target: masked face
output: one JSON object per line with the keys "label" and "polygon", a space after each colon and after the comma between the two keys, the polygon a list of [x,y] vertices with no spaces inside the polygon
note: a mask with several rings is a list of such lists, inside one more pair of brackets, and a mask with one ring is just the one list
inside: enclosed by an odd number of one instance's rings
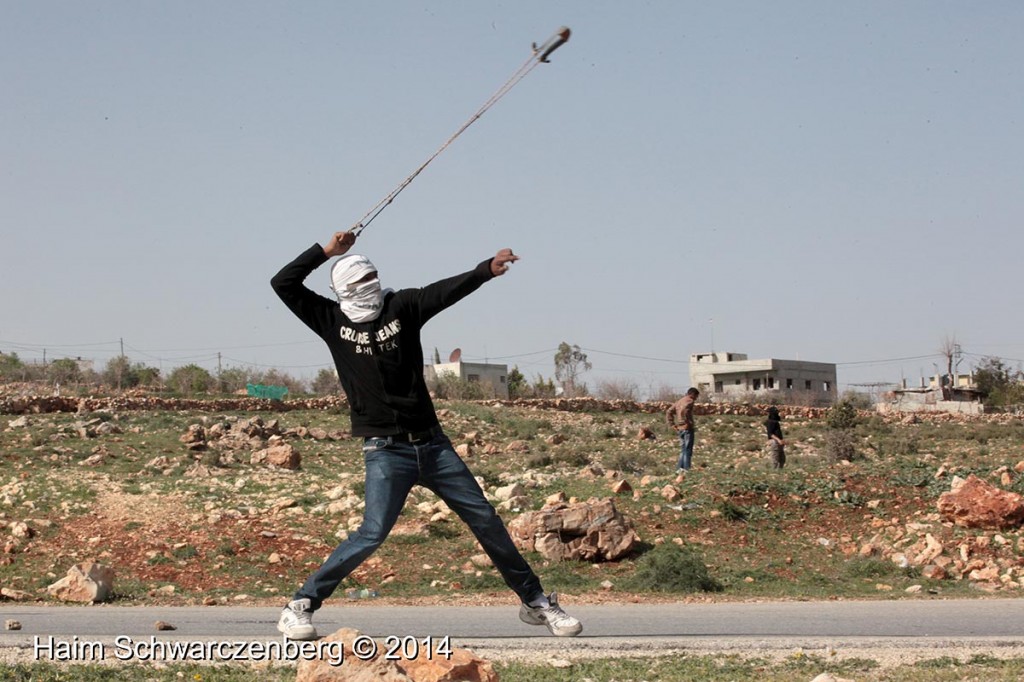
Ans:
{"label": "masked face", "polygon": [[354,322],[365,322],[374,320],[379,316],[383,303],[383,295],[376,269],[366,257],[355,255],[346,255],[336,261],[331,272],[332,287],[343,313]]}

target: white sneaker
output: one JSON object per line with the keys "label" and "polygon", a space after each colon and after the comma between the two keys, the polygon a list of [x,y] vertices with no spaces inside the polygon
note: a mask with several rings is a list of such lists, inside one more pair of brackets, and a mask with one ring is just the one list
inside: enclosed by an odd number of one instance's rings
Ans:
{"label": "white sneaker", "polygon": [[282,611],[276,628],[290,640],[312,640],[317,638],[317,632],[311,621],[313,612],[310,608],[311,602],[309,598],[291,601]]}
{"label": "white sneaker", "polygon": [[548,607],[532,607],[523,603],[520,610],[520,619],[527,624],[536,625],[545,625],[553,635],[560,637],[572,637],[578,635],[582,630],[582,624],[575,618],[568,615],[559,605],[557,599],[557,593],[552,592],[548,597],[549,603]]}

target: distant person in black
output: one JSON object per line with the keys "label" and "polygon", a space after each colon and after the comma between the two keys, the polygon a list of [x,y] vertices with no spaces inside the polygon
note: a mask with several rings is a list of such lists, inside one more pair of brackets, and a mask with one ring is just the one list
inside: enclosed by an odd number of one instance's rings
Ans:
{"label": "distant person in black", "polygon": [[[576,636],[583,626],[559,607],[556,594],[545,595],[539,579],[514,545],[505,526],[441,428],[423,376],[423,356],[420,331],[425,322],[496,277],[503,275],[518,257],[506,248],[469,271],[417,289],[382,290],[375,266],[363,256],[346,255],[357,238],[350,232],[338,232],[322,247],[315,243],[275,275],[270,283],[284,303],[327,344],[351,408],[352,435],[362,437],[365,466],[365,510],[361,527],[342,542],[297,592],[282,612],[277,627],[289,639],[306,640],[318,637],[310,618],[342,581],[383,543],[396,521],[413,486],[419,484],[433,491],[467,524],[508,585],[521,598],[520,617],[526,624],[545,625],[555,636]],[[318,295],[302,284],[312,271],[337,255],[330,274],[335,300]]]}
{"label": "distant person in black", "polygon": [[771,406],[768,410],[768,416],[765,423],[768,441],[767,440],[766,449],[770,459],[773,468],[780,469],[784,467],[786,459],[785,452],[785,443],[781,426],[781,417],[776,406]]}

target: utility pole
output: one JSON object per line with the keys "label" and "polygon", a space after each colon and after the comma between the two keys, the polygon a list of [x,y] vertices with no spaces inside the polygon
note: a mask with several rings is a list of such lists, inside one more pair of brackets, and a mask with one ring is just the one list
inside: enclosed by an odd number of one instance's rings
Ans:
{"label": "utility pole", "polygon": [[119,394],[122,390],[123,382],[122,378],[124,363],[124,348],[123,337],[120,337],[120,354],[117,373],[118,386],[118,390]]}

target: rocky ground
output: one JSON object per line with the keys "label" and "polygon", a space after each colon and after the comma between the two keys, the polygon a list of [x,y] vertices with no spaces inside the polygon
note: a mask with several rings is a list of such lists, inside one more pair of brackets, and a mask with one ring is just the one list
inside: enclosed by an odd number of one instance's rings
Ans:
{"label": "rocky ground", "polygon": [[[790,461],[782,471],[769,470],[761,450],[763,406],[701,406],[695,470],[675,477],[676,442],[661,421],[665,405],[616,401],[439,403],[447,431],[547,583],[559,585],[574,603],[658,600],[1018,596],[1024,581],[1024,502],[1024,429],[1015,417],[884,418],[863,413],[855,430],[856,458],[836,462],[828,456],[824,409],[783,408]],[[57,602],[75,592],[55,588],[71,568],[93,561],[113,572],[108,598],[124,603],[279,603],[361,519],[361,454],[337,399],[274,403],[246,400],[180,401],[142,396],[85,399],[23,396],[0,398],[0,600]],[[376,590],[381,603],[513,603],[484,554],[442,502],[417,488],[389,541],[342,588]],[[696,551],[723,589],[715,592],[664,592],[635,582],[644,561],[664,545]]]}

